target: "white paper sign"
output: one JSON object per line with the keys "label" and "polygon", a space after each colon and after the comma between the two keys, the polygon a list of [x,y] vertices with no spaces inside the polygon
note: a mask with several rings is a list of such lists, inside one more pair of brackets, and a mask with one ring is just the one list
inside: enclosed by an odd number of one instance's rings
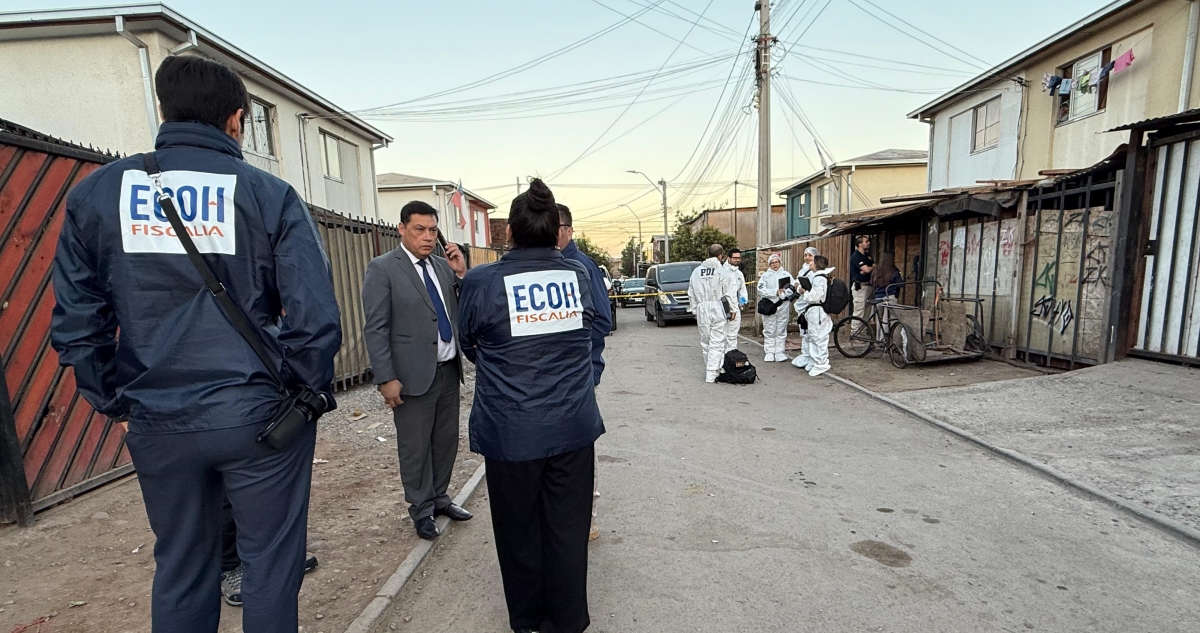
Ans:
{"label": "white paper sign", "polygon": [[[166,171],[161,174],[162,189],[170,195],[199,253],[236,255],[236,214],[235,203],[236,175],[217,174],[189,171]],[[186,254],[159,203],[150,178],[144,171],[128,170],[123,173],[119,213],[121,221],[123,250],[127,253],[165,253]]]}
{"label": "white paper sign", "polygon": [[580,295],[581,290],[577,276],[573,271],[557,270],[523,273],[504,277],[509,312],[511,332],[513,337],[542,335],[569,331],[583,328],[583,311]]}

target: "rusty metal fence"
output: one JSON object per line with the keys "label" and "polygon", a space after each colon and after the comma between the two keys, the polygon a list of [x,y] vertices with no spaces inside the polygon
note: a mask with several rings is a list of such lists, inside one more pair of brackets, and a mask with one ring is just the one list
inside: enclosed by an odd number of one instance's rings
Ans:
{"label": "rusty metal fence", "polygon": [[116,158],[52,138],[0,120],[0,271],[0,357],[4,372],[0,385],[8,397],[0,400],[0,483],[10,507],[0,509],[0,521],[28,521],[27,512],[45,507],[132,471],[131,459],[124,445],[124,431],[106,416],[96,413],[77,392],[72,369],[59,367],[58,356],[49,343],[51,312],[55,302],[51,280],[51,266],[65,212],[66,196],[71,187],[100,166]]}

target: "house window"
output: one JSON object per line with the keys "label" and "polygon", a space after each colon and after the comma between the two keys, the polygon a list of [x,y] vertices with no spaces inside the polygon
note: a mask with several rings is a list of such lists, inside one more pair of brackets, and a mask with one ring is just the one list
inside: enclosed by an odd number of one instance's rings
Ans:
{"label": "house window", "polygon": [[1111,47],[1105,49],[1062,68],[1060,74],[1066,79],[1073,79],[1069,94],[1058,95],[1059,105],[1056,121],[1057,124],[1064,124],[1093,114],[1106,108],[1109,83],[1108,77],[1096,84],[1092,81],[1111,60]]}
{"label": "house window", "polygon": [[979,152],[998,146],[1000,131],[1000,112],[1001,100],[999,96],[989,101],[978,106],[973,109],[974,132],[972,147],[972,152]]}
{"label": "house window", "polygon": [[829,213],[830,209],[830,184],[818,186],[816,197],[819,205],[819,215],[823,215]]}
{"label": "house window", "polygon": [[242,147],[243,151],[273,158],[273,129],[272,116],[274,112],[273,107],[255,99],[251,99],[249,111],[245,113],[243,121],[243,134]]}
{"label": "house window", "polygon": [[339,142],[338,138],[325,132],[321,132],[321,150],[323,170],[324,176],[338,181],[342,181],[342,172],[340,163]]}

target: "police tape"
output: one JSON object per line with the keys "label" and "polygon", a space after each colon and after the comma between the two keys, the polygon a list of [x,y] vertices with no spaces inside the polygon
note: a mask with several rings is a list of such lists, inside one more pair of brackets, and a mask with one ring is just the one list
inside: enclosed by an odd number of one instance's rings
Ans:
{"label": "police tape", "polygon": [[[677,291],[673,292],[660,292],[650,293],[628,294],[613,294],[609,296],[612,298],[619,299],[642,298],[656,296],[674,295],[674,294],[686,292],[687,291]],[[744,285],[748,286],[756,284],[758,282],[746,282]]]}

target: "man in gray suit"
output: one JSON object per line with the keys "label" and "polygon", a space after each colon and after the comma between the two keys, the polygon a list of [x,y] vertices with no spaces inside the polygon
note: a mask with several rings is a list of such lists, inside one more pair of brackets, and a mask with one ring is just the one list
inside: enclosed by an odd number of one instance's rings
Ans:
{"label": "man in gray suit", "polygon": [[473,515],[452,503],[447,491],[457,453],[459,434],[460,386],[462,379],[462,362],[459,342],[457,293],[461,277],[466,273],[466,262],[455,244],[446,245],[446,259],[432,254],[438,237],[438,212],[425,202],[413,201],[402,207],[400,224],[401,246],[371,261],[365,274],[362,293],[365,315],[365,339],[377,385],[386,403],[393,409],[397,435],[399,467],[409,512],[419,537],[430,540],[440,535],[434,517],[444,514],[457,521],[469,520]]}

